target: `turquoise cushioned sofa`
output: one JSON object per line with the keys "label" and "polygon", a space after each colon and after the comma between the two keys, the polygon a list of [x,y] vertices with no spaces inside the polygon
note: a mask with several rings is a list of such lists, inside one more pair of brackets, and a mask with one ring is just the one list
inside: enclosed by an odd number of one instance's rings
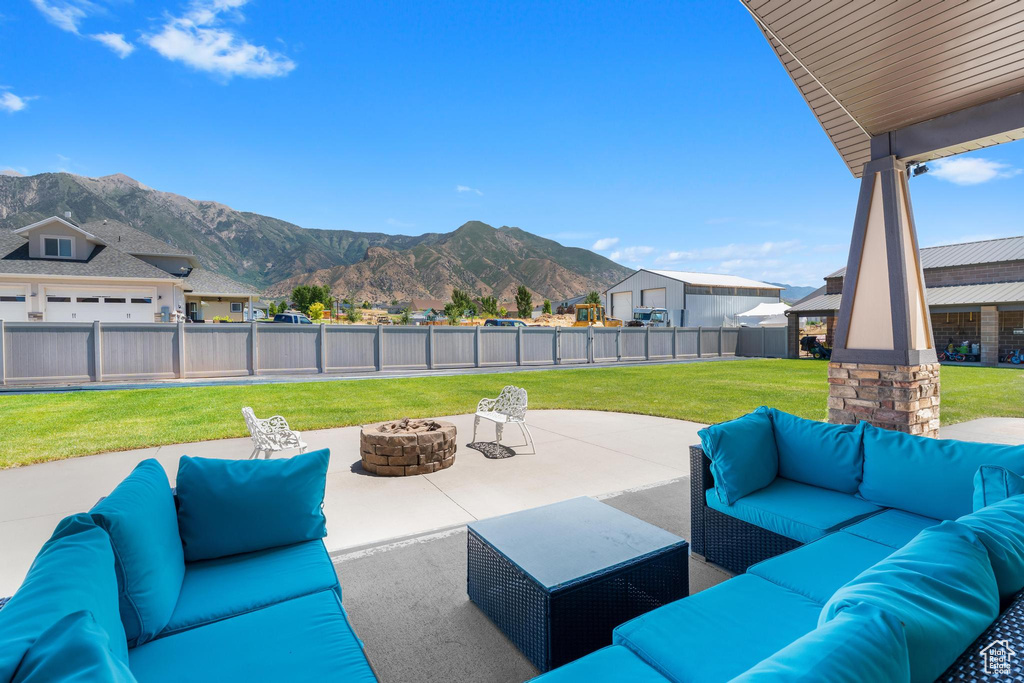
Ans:
{"label": "turquoise cushioned sofa", "polygon": [[[0,611],[0,681],[47,680],[57,662],[78,680],[157,681],[234,681],[337,680],[368,682],[377,680],[342,605],[342,590],[322,538],[325,532],[322,508],[328,453],[321,450],[283,461],[243,461],[238,464],[190,458],[193,474],[187,483],[180,467],[176,498],[158,461],[144,461],[113,492],[89,511],[64,519],[38,555],[20,589]],[[224,501],[232,496],[244,498],[248,488],[250,505],[260,503],[265,510],[239,510]],[[188,544],[202,549],[204,559],[186,560]],[[188,510],[193,529],[178,528],[177,519]],[[223,536],[228,553],[218,554],[216,534]],[[204,524],[202,515],[218,515]]]}
{"label": "turquoise cushioned sofa", "polygon": [[[827,425],[762,408],[754,415],[710,428],[695,451],[692,505],[703,509],[692,517],[692,550],[733,562],[734,578],[622,624],[613,631],[613,645],[635,656],[597,652],[537,678],[544,682],[640,680],[657,674],[670,681],[933,681],[961,656],[980,657],[973,641],[999,623],[999,617],[1024,589],[1024,495],[1009,486],[1003,498],[975,510],[974,475],[983,466],[1000,466],[1011,472],[1024,472],[1024,448],[927,439],[861,425]],[[731,457],[728,448],[744,448],[737,461],[750,464],[752,448],[765,454],[753,480],[734,465],[714,460]],[[731,440],[721,433],[733,428],[744,437]],[[654,671],[640,676],[637,660]]]}

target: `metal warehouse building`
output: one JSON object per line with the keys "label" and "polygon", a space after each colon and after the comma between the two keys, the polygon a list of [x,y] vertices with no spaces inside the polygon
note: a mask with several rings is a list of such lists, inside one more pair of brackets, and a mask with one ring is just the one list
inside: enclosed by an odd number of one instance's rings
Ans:
{"label": "metal warehouse building", "polygon": [[771,284],[731,275],[677,271],[641,269],[604,292],[606,309],[612,317],[627,321],[633,319],[633,308],[643,306],[666,308],[669,312],[671,325],[688,327],[733,325],[732,317],[755,307],[761,303],[775,303],[780,301],[781,287]]}

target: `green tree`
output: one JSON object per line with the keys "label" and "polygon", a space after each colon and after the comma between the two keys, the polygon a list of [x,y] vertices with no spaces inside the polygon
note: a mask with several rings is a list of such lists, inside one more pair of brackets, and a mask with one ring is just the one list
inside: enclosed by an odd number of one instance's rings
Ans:
{"label": "green tree", "polygon": [[461,315],[468,315],[474,318],[478,312],[476,306],[467,292],[457,289],[453,289],[451,303],[458,307]]}
{"label": "green tree", "polygon": [[351,323],[355,323],[360,321],[363,316],[362,312],[359,308],[350,305],[345,314],[346,319]]}
{"label": "green tree", "polygon": [[316,301],[309,305],[308,314],[309,319],[313,322],[319,322],[323,319],[324,306],[321,302]]}
{"label": "green tree", "polygon": [[517,311],[517,316],[522,319],[530,318],[533,309],[532,296],[529,291],[524,285],[520,285],[517,290],[515,300]]}
{"label": "green tree", "polygon": [[484,315],[493,317],[498,315],[498,303],[496,298],[492,296],[480,298],[481,309]]}
{"label": "green tree", "polygon": [[314,303],[321,303],[324,309],[330,308],[333,302],[333,298],[327,285],[320,286],[316,285],[299,285],[293,289],[291,296],[291,300],[294,306],[300,311],[309,315],[309,307]]}
{"label": "green tree", "polygon": [[584,301],[585,304],[601,304],[601,299],[600,294],[596,291],[590,291],[587,295]]}
{"label": "green tree", "polygon": [[544,299],[543,304],[542,312],[545,314],[552,314],[552,308],[551,303],[549,299]]}
{"label": "green tree", "polygon": [[366,300],[364,300],[361,307],[364,309],[370,309],[371,307],[370,303]]}
{"label": "green tree", "polygon": [[391,306],[397,306],[399,303],[400,302],[396,299],[392,299],[390,303]]}
{"label": "green tree", "polygon": [[399,317],[399,324],[403,325],[407,325],[411,324],[411,315],[410,310],[407,306],[401,313]]}
{"label": "green tree", "polygon": [[448,320],[450,325],[458,325],[464,313],[464,309],[461,308],[459,304],[453,301],[446,304],[443,310],[444,317]]}
{"label": "green tree", "polygon": [[504,306],[500,307],[498,314],[500,318],[507,318],[509,314],[507,310]]}
{"label": "green tree", "polygon": [[272,301],[268,303],[267,314],[269,318],[273,318],[276,314],[276,302]]}

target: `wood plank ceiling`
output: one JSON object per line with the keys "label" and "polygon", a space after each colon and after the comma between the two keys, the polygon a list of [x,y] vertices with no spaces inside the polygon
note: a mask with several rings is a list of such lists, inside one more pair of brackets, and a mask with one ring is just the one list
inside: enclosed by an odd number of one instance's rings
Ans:
{"label": "wood plank ceiling", "polygon": [[[834,0],[809,2],[805,0],[741,0],[756,20],[777,55],[852,173],[859,178],[863,164],[870,160],[869,137],[1024,91],[1024,2],[1017,0]],[[921,161],[959,153],[1024,137],[1024,129],[935,152],[914,160]]]}

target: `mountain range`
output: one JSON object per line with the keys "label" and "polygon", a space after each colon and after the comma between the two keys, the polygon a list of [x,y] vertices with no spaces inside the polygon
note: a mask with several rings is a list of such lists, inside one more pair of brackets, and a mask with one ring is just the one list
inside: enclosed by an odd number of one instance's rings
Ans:
{"label": "mountain range", "polygon": [[569,247],[514,227],[495,228],[474,220],[451,232],[410,236],[343,230],[308,229],[273,217],[235,210],[215,201],[195,200],[176,194],[155,190],[123,174],[92,178],[65,173],[47,173],[30,176],[0,175],[0,228],[13,229],[71,210],[73,219],[81,223],[105,219],[120,221],[196,255],[205,267],[265,291],[270,296],[287,294],[295,284],[330,284],[334,295],[376,300],[406,299],[415,297],[447,299],[455,287],[475,295],[510,300],[519,284],[525,284],[535,296],[556,299],[603,289],[629,275],[633,271],[589,250]]}

